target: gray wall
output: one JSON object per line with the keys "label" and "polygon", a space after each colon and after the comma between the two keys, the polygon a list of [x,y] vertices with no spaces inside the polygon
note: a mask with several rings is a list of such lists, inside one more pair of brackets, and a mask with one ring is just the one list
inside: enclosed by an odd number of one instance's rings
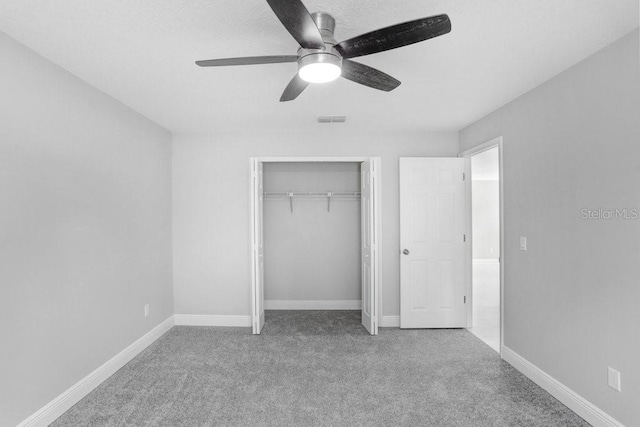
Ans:
{"label": "gray wall", "polygon": [[284,133],[272,134],[241,132],[211,136],[176,135],[173,142],[173,200],[174,281],[176,314],[250,315],[250,198],[249,157],[256,156],[382,156],[382,201],[381,294],[383,315],[399,315],[399,223],[398,200],[398,156],[457,156],[457,133],[429,134],[376,133],[366,134],[350,132],[347,125],[318,125],[317,132],[301,134]]}
{"label": "gray wall", "polygon": [[[348,198],[334,197],[328,213],[326,197],[294,197],[292,214],[288,198],[267,198],[264,202],[264,236],[265,300],[361,300],[360,200],[354,197]],[[264,190],[268,192],[360,192],[360,163],[264,163]]]}
{"label": "gray wall", "polygon": [[[173,314],[171,274],[171,134],[4,35],[0,35],[0,244],[0,426],[16,425]],[[142,311],[145,303],[150,303],[151,315],[145,319]]]}
{"label": "gray wall", "polygon": [[[462,131],[460,135],[461,151],[500,135],[504,136],[505,292],[505,345],[626,425],[640,425],[638,398],[640,394],[640,342],[638,338],[640,289],[640,220],[582,220],[583,209],[640,208],[640,83],[638,30]],[[618,393],[607,386],[607,366],[621,371],[622,392]],[[528,236],[528,251],[519,251],[519,236]]]}

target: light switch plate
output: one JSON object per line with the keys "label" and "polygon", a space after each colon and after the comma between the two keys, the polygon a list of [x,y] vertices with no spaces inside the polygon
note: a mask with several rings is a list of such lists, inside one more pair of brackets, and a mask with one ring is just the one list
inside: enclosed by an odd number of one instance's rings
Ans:
{"label": "light switch plate", "polygon": [[527,238],[523,236],[520,236],[520,250],[525,251],[527,250]]}
{"label": "light switch plate", "polygon": [[621,383],[620,372],[610,367],[608,369],[608,385],[612,388],[619,392],[621,391]]}

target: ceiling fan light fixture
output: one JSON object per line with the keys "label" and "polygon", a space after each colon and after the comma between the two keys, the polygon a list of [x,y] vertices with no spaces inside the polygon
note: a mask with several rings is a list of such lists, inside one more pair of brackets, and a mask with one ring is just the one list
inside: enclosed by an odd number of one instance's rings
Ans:
{"label": "ceiling fan light fixture", "polygon": [[301,56],[298,62],[299,68],[299,75],[302,80],[311,83],[326,83],[335,80],[341,76],[341,58],[335,54],[324,51]]}
{"label": "ceiling fan light fixture", "polygon": [[299,73],[300,78],[310,83],[326,83],[335,80],[340,77],[341,73],[340,67],[334,64],[328,63],[311,63],[300,68]]}

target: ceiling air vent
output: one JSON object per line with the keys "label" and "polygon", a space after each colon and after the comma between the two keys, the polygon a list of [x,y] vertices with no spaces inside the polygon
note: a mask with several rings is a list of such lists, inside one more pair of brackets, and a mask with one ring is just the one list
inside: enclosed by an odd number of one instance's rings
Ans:
{"label": "ceiling air vent", "polygon": [[347,117],[345,116],[317,116],[317,119],[318,123],[342,123],[346,122]]}

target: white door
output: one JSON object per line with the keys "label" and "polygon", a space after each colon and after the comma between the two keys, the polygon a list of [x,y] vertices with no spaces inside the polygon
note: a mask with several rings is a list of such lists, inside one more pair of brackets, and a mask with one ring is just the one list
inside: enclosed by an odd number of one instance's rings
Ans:
{"label": "white door", "polygon": [[361,165],[361,213],[362,263],[362,323],[369,333],[376,336],[378,332],[377,315],[377,283],[378,279],[377,268],[377,253],[376,206],[377,201],[375,196],[376,192],[376,186],[378,185],[374,161],[364,161]]}
{"label": "white door", "polygon": [[264,256],[263,233],[263,163],[257,159],[251,159],[252,175],[251,190],[252,230],[252,287],[251,291],[252,305],[252,326],[253,334],[260,334],[265,322],[264,307]]}
{"label": "white door", "polygon": [[467,211],[465,185],[465,160],[460,158],[400,158],[400,179],[401,307],[400,328],[459,328],[467,326],[466,294],[467,280],[467,265],[466,246],[468,242],[465,229]]}

